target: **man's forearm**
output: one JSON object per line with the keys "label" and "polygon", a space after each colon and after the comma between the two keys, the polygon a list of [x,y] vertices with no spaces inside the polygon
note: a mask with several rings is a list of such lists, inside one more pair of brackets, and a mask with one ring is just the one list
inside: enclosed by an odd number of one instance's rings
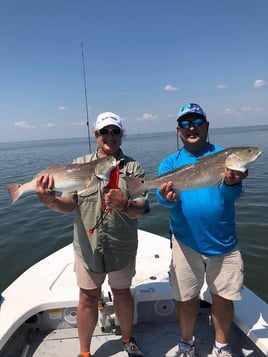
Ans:
{"label": "man's forearm", "polygon": [[66,197],[60,197],[54,196],[52,200],[45,202],[43,202],[46,206],[56,212],[63,213],[68,213],[72,212],[75,208],[77,203],[70,198]]}

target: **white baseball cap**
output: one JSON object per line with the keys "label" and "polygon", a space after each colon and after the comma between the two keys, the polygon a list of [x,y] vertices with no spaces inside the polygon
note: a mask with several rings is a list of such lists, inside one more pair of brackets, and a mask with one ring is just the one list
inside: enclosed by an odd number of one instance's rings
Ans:
{"label": "white baseball cap", "polygon": [[98,115],[95,125],[95,129],[98,130],[99,130],[109,125],[113,125],[116,126],[121,129],[123,128],[122,125],[122,121],[120,117],[116,114],[111,112],[105,112]]}

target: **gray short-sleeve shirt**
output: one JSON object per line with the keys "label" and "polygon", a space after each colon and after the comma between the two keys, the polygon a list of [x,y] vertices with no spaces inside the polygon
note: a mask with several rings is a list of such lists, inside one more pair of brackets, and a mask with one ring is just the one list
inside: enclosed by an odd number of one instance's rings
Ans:
{"label": "gray short-sleeve shirt", "polygon": [[[77,202],[77,206],[75,210],[74,227],[74,239],[73,243],[75,252],[81,260],[87,269],[99,273],[106,273],[121,269],[127,265],[131,257],[136,256],[138,242],[137,235],[137,219],[131,219],[116,209],[106,215],[102,208],[103,200],[102,191],[107,182],[100,181],[100,182],[90,187],[85,191],[78,195],[77,192],[68,193],[64,193],[63,196],[67,196],[72,198]],[[125,155],[120,149],[118,160],[120,171],[120,176],[125,176],[144,177],[144,172],[139,163],[130,157]],[[82,163],[89,162],[97,158],[97,152],[75,159],[73,163]],[[128,195],[126,181],[119,177],[119,188]],[[148,199],[148,195],[144,194],[140,198],[144,199],[149,211]],[[94,228],[96,224],[99,219],[100,225]],[[93,228],[94,233],[88,232]]]}

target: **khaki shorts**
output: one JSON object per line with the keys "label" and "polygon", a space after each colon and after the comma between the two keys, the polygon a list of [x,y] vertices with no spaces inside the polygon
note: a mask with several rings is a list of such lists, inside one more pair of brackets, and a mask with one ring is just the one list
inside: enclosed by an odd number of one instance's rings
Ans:
{"label": "khaki shorts", "polygon": [[132,282],[132,278],[134,277],[135,273],[135,267],[136,257],[133,257],[130,261],[127,266],[120,270],[111,272],[106,274],[100,274],[92,272],[86,269],[80,259],[80,258],[75,255],[74,270],[76,274],[77,284],[80,288],[90,290],[100,287],[108,274],[108,282],[111,288],[118,289],[125,289],[130,287]]}
{"label": "khaki shorts", "polygon": [[172,236],[172,242],[173,246],[172,253],[172,259],[170,267],[170,281],[174,299],[180,301],[188,301],[198,296],[203,285],[205,277],[210,292],[229,300],[241,300],[241,290],[243,282],[243,261],[239,250],[236,248],[229,253],[219,256],[205,256],[195,251],[189,247],[179,242]]}

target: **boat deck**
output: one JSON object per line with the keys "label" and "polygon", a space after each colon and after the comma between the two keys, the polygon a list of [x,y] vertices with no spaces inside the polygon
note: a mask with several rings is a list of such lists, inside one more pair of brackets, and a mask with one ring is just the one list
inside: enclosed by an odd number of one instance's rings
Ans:
{"label": "boat deck", "polygon": [[[73,250],[71,244],[54,253],[29,269],[24,273],[3,292],[3,298],[0,308],[0,357],[76,357],[79,351],[79,343],[76,325],[76,308],[78,301],[78,290],[73,269]],[[139,244],[136,275],[133,280],[132,292],[134,300],[134,309],[133,334],[146,357],[169,357],[176,356],[177,346],[179,338],[179,330],[175,314],[175,306],[171,296],[171,289],[168,279],[170,256],[169,240],[144,231],[139,231]],[[230,343],[233,349],[233,353],[238,357],[268,357],[268,305],[248,289],[244,287],[242,292],[243,300],[235,302],[235,311],[234,322],[230,338]],[[115,326],[116,322],[110,288],[106,281],[103,285],[105,301],[103,312],[99,315],[99,324],[95,331],[91,347],[91,351],[95,357],[127,357],[127,353],[122,350],[120,334]],[[210,356],[214,341],[214,330],[211,322],[210,311],[210,297],[205,284],[200,295],[201,302],[195,331],[196,343],[196,350],[199,357]]]}
{"label": "boat deck", "polygon": [[[137,324],[134,328],[133,333],[138,344],[144,353],[146,357],[175,357],[176,355],[179,332],[178,326],[176,320],[172,321],[165,321],[145,322]],[[32,357],[43,357],[47,356],[60,357],[76,357],[79,350],[79,342],[76,328],[65,328],[41,333],[36,331],[32,336],[31,341],[31,345],[26,348],[23,356]],[[210,307],[205,307],[200,309],[197,323],[195,331],[196,341],[196,351],[199,357],[206,357],[211,355],[214,339],[213,327],[210,322]],[[91,352],[97,357],[127,357],[127,353],[122,350],[121,341],[121,336],[114,333],[103,333],[100,328],[96,328],[93,339]],[[264,354],[256,350],[256,346],[234,325],[232,331],[230,341],[233,348],[233,352],[238,357],[263,357]]]}

